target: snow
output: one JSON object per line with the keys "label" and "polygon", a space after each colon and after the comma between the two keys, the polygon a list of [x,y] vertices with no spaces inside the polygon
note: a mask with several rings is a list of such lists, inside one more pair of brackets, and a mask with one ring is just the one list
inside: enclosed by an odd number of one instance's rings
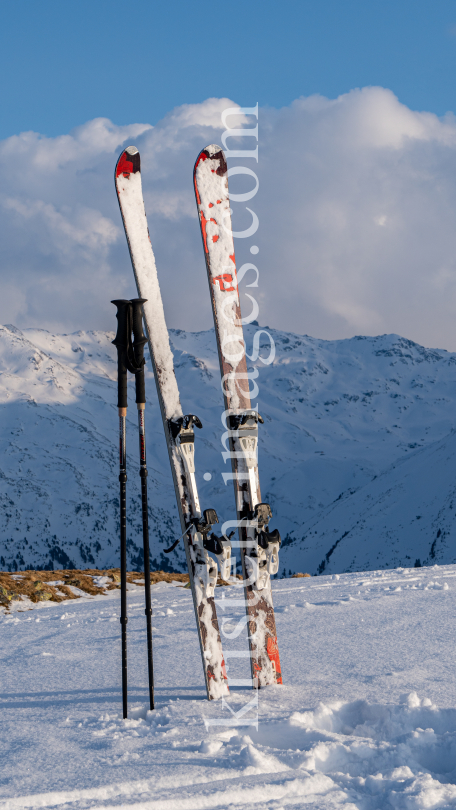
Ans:
{"label": "snow", "polygon": [[[0,666],[2,724],[0,770],[0,809],[61,807],[67,810],[120,807],[160,809],[239,808],[243,810],[278,810],[286,808],[357,808],[368,810],[456,807],[456,690],[453,616],[456,610],[456,565],[280,580],[272,584],[285,686],[269,687],[256,694],[246,687],[234,687],[228,700],[207,702],[190,590],[163,582],[152,587],[156,692],[156,710],[148,712],[144,590],[131,584],[128,591],[129,719],[121,719],[119,592],[84,598],[72,603],[13,604],[11,613],[0,612],[3,654]],[[231,589],[217,588],[219,617],[226,617],[224,642],[231,681],[249,677],[246,636],[232,633],[243,613],[242,605],[228,612],[224,606]]]}
{"label": "snow", "polygon": [[[105,576],[100,576],[94,575],[92,578],[94,583],[97,587],[104,588],[113,581],[109,577]],[[64,583],[59,583],[62,584]]]}

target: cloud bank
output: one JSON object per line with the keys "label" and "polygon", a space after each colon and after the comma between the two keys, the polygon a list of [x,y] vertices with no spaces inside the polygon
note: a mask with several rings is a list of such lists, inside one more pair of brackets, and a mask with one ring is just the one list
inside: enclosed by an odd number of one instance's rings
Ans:
{"label": "cloud bank", "polygon": [[[259,108],[259,161],[246,160],[244,164],[259,174],[259,193],[247,203],[233,202],[234,226],[241,231],[251,221],[246,206],[255,210],[261,225],[252,239],[236,239],[237,263],[256,261],[259,272],[260,323],[325,338],[396,332],[426,345],[456,350],[456,118],[408,110],[389,90],[374,87],[355,90],[332,101],[318,96],[299,99],[284,109]],[[132,142],[140,149],[146,206],[169,326],[197,330],[211,327],[209,297],[192,184],[192,167],[200,148],[221,139],[221,112],[235,103],[227,99],[212,99],[172,110],[155,128],[143,123],[118,128],[106,119],[97,119],[55,139],[28,132],[0,142],[0,274],[1,278],[0,321],[64,331],[115,328],[111,298],[135,295],[131,268],[114,190],[113,171],[120,149]],[[232,177],[231,189],[238,192],[251,188],[244,178]],[[249,250],[253,243],[260,249],[254,258]],[[233,158],[231,167],[243,162]]]}

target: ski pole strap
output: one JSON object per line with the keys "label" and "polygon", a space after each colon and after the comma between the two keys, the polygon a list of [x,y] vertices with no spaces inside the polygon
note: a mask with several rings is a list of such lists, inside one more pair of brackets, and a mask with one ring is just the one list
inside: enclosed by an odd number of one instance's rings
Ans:
{"label": "ski pole strap", "polygon": [[132,312],[133,348],[133,354],[135,363],[139,370],[136,375],[135,384],[136,382],[136,404],[143,404],[146,402],[145,391],[145,382],[144,367],[145,363],[144,356],[144,346],[147,341],[143,328],[142,306],[148,299],[137,298],[131,300]]}
{"label": "ski pole strap", "polygon": [[118,324],[116,338],[111,342],[117,347],[118,367],[118,408],[126,411],[121,415],[126,415],[127,402],[127,369],[128,361],[127,356],[129,337],[129,315],[131,308],[130,301],[122,299],[117,299],[110,302],[117,307],[117,311],[116,315]]}

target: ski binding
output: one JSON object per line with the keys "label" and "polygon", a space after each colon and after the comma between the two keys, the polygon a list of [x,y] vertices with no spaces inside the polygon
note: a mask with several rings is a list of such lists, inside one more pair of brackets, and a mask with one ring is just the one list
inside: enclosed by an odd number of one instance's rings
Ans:
{"label": "ski binding", "polygon": [[[281,541],[279,530],[268,532],[268,524],[272,517],[272,511],[269,504],[259,503],[247,517],[246,528],[253,530],[252,545],[246,551],[246,562],[249,581],[257,590],[262,590],[268,586],[270,576],[277,574],[279,567],[279,550]],[[254,477],[258,461],[257,457],[258,447],[258,423],[264,424],[264,420],[258,412],[253,410],[230,415],[230,429],[236,432],[236,437],[241,448],[241,455],[244,460],[248,470],[251,493],[255,492],[256,487]]]}
{"label": "ski binding", "polygon": [[[179,439],[178,444],[185,467],[188,474],[194,476],[195,472],[194,453],[194,435],[193,424],[199,429],[203,428],[201,421],[196,415],[188,414],[176,420],[169,420],[170,429],[172,435],[175,440]],[[193,485],[193,494],[196,495],[196,487]],[[199,504],[197,508],[199,512]]]}
{"label": "ski binding", "polygon": [[[229,538],[209,534],[214,524],[219,522],[215,509],[208,509],[203,511],[203,516],[193,518],[188,527],[192,537],[192,545],[195,555],[194,561],[196,568],[195,573],[198,577],[204,596],[208,598],[213,597],[217,579],[217,568],[207,552],[213,553],[216,557],[221,579],[228,580],[231,572],[231,544]],[[194,503],[195,511],[201,513],[195,480],[194,445],[194,432],[193,427],[202,428],[202,424],[199,418],[193,414],[188,414],[176,420],[169,420],[170,431],[180,451],[191,486]]]}
{"label": "ski binding", "polygon": [[231,430],[237,431],[237,436],[241,449],[242,455],[249,470],[254,470],[257,466],[258,434],[258,423],[264,423],[263,418],[255,411],[249,411],[238,414],[233,414],[229,417]]}
{"label": "ski binding", "polygon": [[267,526],[272,517],[272,511],[270,505],[265,503],[261,503],[256,505],[254,510],[249,514],[246,523],[246,528],[254,531],[254,542],[246,551],[246,563],[249,580],[253,587],[260,591],[267,587],[271,576],[278,572],[279,564],[279,551],[281,540],[278,528],[269,533]]}
{"label": "ski binding", "polygon": [[227,537],[220,538],[213,534],[209,535],[213,525],[219,522],[215,509],[208,509],[203,511],[203,516],[192,520],[189,529],[192,535],[192,544],[195,551],[195,574],[199,579],[200,585],[206,597],[213,597],[217,579],[217,566],[209,555],[208,550],[216,556],[221,578],[225,580],[229,578],[231,570],[231,543]]}

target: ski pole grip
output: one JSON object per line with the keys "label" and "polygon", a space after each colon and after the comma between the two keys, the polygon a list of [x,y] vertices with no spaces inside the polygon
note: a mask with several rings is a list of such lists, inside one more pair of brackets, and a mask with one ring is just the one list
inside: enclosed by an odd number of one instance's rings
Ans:
{"label": "ski pole grip", "polygon": [[140,372],[136,374],[135,378],[136,384],[136,403],[142,404],[146,403],[145,388],[144,361],[144,346],[147,341],[143,328],[142,306],[147,299],[138,298],[131,301],[132,309],[133,348],[136,364],[141,367]]}
{"label": "ski pole grip", "polygon": [[111,301],[117,307],[117,311],[116,315],[118,323],[117,333],[115,339],[111,342],[117,347],[118,365],[118,408],[123,409],[127,408],[127,350],[129,337],[128,333],[129,321],[129,311],[131,306],[130,301],[122,299]]}

